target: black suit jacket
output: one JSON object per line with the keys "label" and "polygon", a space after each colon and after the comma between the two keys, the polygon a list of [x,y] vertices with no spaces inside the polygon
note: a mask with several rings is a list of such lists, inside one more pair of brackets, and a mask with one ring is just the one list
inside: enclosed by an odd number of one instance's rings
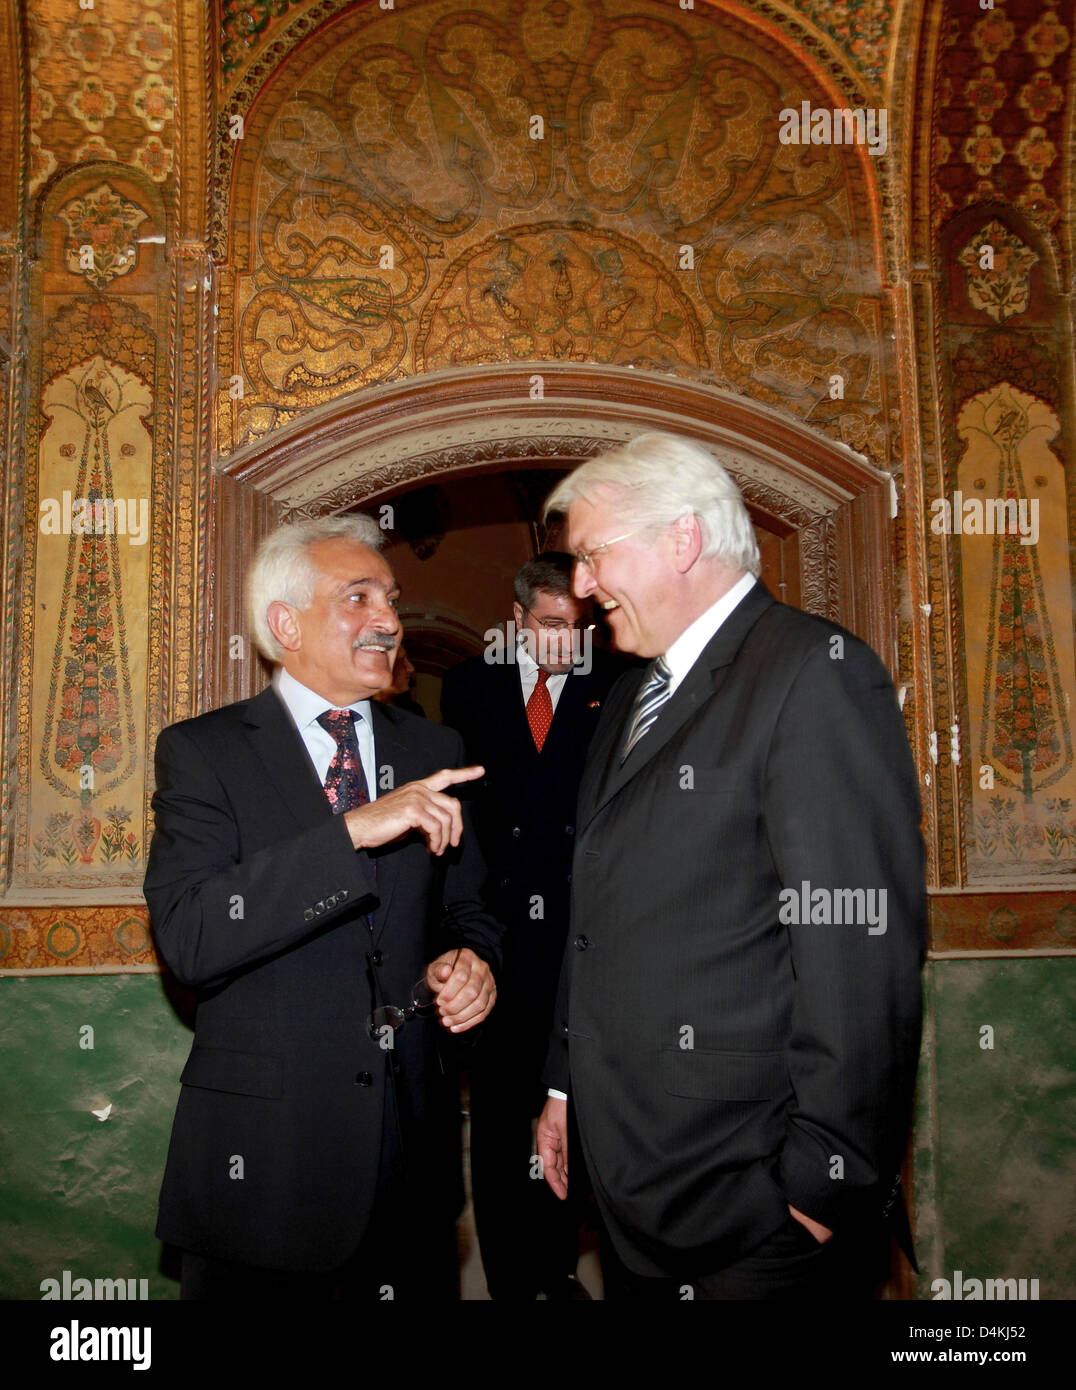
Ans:
{"label": "black suit jacket", "polygon": [[[342,820],[333,816],[301,737],[273,688],[257,696],[162,731],[156,748],[155,825],[145,885],[158,952],[180,981],[199,990],[194,1044],[185,1068],[160,1199],[158,1237],[185,1249],[265,1267],[322,1271],[340,1264],[357,1248],[369,1219],[376,1182],[388,1062],[396,1060],[403,1131],[415,1199],[444,1210],[459,1202],[458,1105],[444,1051],[448,1040],[435,1020],[416,1019],[399,1031],[392,1055],[368,1036],[367,1019],[379,1001],[405,1007],[429,960],[454,944],[468,945],[497,968],[500,928],[481,908],[478,895],[485,870],[469,820],[459,849],[436,860],[417,835],[370,853],[354,851]],[[388,789],[464,760],[459,736],[390,706],[371,703],[379,787]]]}
{"label": "black suit jacket", "polygon": [[[918,1054],[926,912],[916,776],[892,685],[878,657],[854,636],[822,620],[777,603],[760,584],[733,611],[622,767],[617,754],[640,676],[627,676],[613,689],[581,785],[571,921],[546,1080],[572,1095],[590,1178],[621,1258],[638,1273],[688,1276],[720,1269],[777,1229],[792,1205],[841,1234],[878,1227],[894,1203]],[[807,889],[885,891],[885,928],[796,920],[782,890],[794,889],[798,905]]]}
{"label": "black suit jacket", "polygon": [[[534,748],[516,663],[489,664],[480,656],[462,663],[445,674],[441,701],[442,719],[462,734],[469,762],[484,765],[486,776],[466,789],[487,869],[486,900],[491,911],[506,927],[503,968],[497,982],[501,1007],[485,1032],[514,1035],[513,1046],[534,1054],[534,1078],[537,1082],[544,1059],[567,928],[578,791],[587,749],[597,727],[604,701],[625,663],[595,650],[588,673],[571,672],[565,680],[541,754]],[[519,1076],[521,1059],[517,1052],[513,1064]]]}

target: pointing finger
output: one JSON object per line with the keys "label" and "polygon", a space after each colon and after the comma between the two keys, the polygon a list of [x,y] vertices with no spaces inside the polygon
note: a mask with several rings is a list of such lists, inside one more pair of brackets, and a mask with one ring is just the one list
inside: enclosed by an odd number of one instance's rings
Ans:
{"label": "pointing finger", "polygon": [[485,775],[485,769],[481,766],[474,765],[466,767],[453,769],[444,769],[419,780],[420,784],[434,791],[439,791],[456,784],[473,781]]}

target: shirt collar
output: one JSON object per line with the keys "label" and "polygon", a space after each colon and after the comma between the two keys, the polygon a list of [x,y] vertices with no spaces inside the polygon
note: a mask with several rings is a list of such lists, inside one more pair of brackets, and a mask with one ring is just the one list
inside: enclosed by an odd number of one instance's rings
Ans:
{"label": "shirt collar", "polygon": [[[283,667],[278,665],[274,673],[273,682],[278,694],[299,730],[303,731],[316,722],[319,716],[328,710],[338,708],[291,676]],[[369,698],[351,703],[349,708],[361,715],[369,725],[371,719]]]}
{"label": "shirt collar", "polygon": [[535,673],[538,669],[537,664],[530,655],[526,644],[522,641],[521,634],[517,633],[516,640],[516,655],[517,663],[523,673],[528,674]]}
{"label": "shirt collar", "polygon": [[753,574],[746,573],[724,594],[687,627],[670,646],[664,655],[665,661],[671,672],[671,684],[674,689],[686,676],[722,624],[758,582]]}

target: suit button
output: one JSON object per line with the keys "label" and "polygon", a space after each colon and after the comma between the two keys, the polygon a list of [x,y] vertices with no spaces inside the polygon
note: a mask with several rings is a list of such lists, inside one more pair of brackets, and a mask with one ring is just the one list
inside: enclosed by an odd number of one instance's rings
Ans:
{"label": "suit button", "polygon": [[566,835],[574,835],[575,831],[575,827],[571,825],[566,825],[564,829]]}
{"label": "suit button", "polygon": [[381,950],[375,950],[371,956],[372,963],[376,966],[380,966],[383,961],[383,956]]}
{"label": "suit button", "polygon": [[512,836],[518,839],[521,834],[521,830],[519,826],[517,826],[512,828]]}
{"label": "suit button", "polygon": [[308,907],[304,912],[304,920],[307,922],[313,921],[315,914],[314,909]]}
{"label": "suit button", "polygon": [[321,915],[325,910],[325,904],[323,900],[319,900],[314,906],[314,911],[317,915]]}
{"label": "suit button", "polygon": [[581,934],[575,938],[574,945],[577,950],[584,951],[591,945],[588,936]]}
{"label": "suit button", "polygon": [[355,1084],[365,1087],[371,1086],[373,1078],[371,1073],[367,1071],[360,1071],[355,1078]]}
{"label": "suit button", "polygon": [[338,902],[342,902],[346,900],[348,896],[348,891],[346,888],[338,890],[337,897]]}

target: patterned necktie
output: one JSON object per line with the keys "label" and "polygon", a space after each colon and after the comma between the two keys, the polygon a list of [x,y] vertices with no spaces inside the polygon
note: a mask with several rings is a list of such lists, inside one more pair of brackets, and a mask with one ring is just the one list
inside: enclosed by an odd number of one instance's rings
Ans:
{"label": "patterned necktie", "polygon": [[547,687],[549,673],[543,669],[539,669],[537,681],[526,706],[526,712],[531,732],[537,751],[541,752],[552,723],[553,711],[551,696]]}
{"label": "patterned necktie", "polygon": [[670,696],[670,683],[672,674],[663,657],[659,657],[652,663],[651,673],[642,686],[636,698],[631,724],[620,757],[621,764],[625,761],[635,746],[656,721],[661,708]]}
{"label": "patterned necktie", "polygon": [[335,815],[366,804],[370,799],[360,757],[354,723],[355,718],[360,716],[350,709],[332,709],[317,717],[317,721],[336,741],[337,751],[328,769],[323,790]]}

